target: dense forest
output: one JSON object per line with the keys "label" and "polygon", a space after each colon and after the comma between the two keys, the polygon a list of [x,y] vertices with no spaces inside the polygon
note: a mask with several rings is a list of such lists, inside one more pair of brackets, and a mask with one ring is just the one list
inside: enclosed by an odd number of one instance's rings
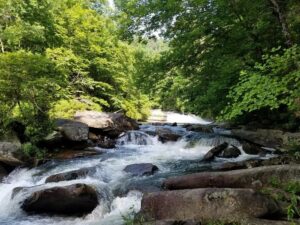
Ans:
{"label": "dense forest", "polygon": [[228,121],[248,122],[256,120],[266,125],[277,123],[282,124],[285,129],[299,129],[300,63],[300,2],[296,0],[260,0],[256,1],[218,0],[154,0],[150,1],[138,0],[119,0],[114,2],[115,7],[108,7],[108,1],[85,0],[0,0],[0,125],[2,132],[10,130],[16,120],[26,126],[25,132],[27,140],[34,143],[48,133],[53,118],[71,118],[77,110],[123,111],[132,118],[143,120],[147,118],[152,107],[197,114],[207,118]]}

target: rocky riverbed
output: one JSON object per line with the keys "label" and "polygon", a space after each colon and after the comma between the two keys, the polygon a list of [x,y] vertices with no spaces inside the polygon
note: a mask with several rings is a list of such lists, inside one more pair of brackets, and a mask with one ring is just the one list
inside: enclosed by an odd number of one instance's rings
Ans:
{"label": "rocky riverbed", "polygon": [[[154,125],[146,124],[140,125],[135,121],[120,114],[112,114],[92,112],[78,112],[73,120],[57,120],[55,131],[40,144],[47,148],[49,153],[43,161],[34,162],[23,155],[20,149],[21,142],[15,137],[0,142],[0,203],[0,224],[7,225],[47,224],[64,225],[119,225],[127,223],[146,224],[209,224],[213,221],[221,221],[227,224],[291,224],[292,220],[298,225],[299,196],[300,190],[296,188],[300,181],[300,168],[298,160],[282,153],[286,141],[278,142],[270,147],[261,140],[257,142],[252,137],[240,136],[223,127],[206,123],[205,125]],[[288,221],[290,210],[294,210],[293,218]],[[289,134],[288,135],[296,138],[298,134]],[[286,189],[287,185],[294,186]]]}

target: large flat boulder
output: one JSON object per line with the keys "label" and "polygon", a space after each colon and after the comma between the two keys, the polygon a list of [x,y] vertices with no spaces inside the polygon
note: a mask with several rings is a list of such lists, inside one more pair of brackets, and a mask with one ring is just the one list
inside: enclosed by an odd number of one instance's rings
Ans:
{"label": "large flat boulder", "polygon": [[231,134],[240,138],[243,139],[247,140],[251,142],[259,144],[263,146],[275,148],[283,148],[287,147],[291,144],[289,143],[294,143],[300,145],[300,132],[296,133],[286,132],[280,130],[270,129],[258,129],[254,130],[240,129],[231,129]]}
{"label": "large flat boulder", "polygon": [[251,189],[224,189],[210,188],[208,189],[197,189],[187,190],[169,191],[149,193],[144,195],[141,206],[141,215],[148,220],[170,220],[185,221],[190,220],[201,221],[201,224],[209,221],[218,220],[225,222],[238,222],[250,218],[264,218],[280,214],[281,209],[277,203],[272,199],[254,191]]}
{"label": "large flat boulder", "polygon": [[65,181],[74,180],[82,178],[84,178],[90,174],[94,173],[96,170],[96,168],[95,167],[92,167],[88,168],[83,168],[76,170],[66,172],[52,175],[47,178],[45,182],[46,183],[56,182]]}
{"label": "large flat boulder", "polygon": [[286,183],[290,181],[300,181],[300,166],[296,164],[297,165],[284,165],[266,166],[247,169],[238,170],[222,172],[204,172],[187,175],[167,179],[163,182],[163,186],[167,189],[171,190],[182,189],[205,188],[209,187],[228,188],[259,188],[271,185],[271,182],[275,180],[276,182],[281,183]]}
{"label": "large flat boulder", "polygon": [[43,190],[35,192],[24,201],[21,207],[25,211],[31,213],[63,214],[64,215],[83,215],[92,212],[98,204],[98,200],[97,193],[95,189],[85,184],[73,184],[73,185],[62,187],[56,187]]}
{"label": "large flat boulder", "polygon": [[80,112],[76,112],[74,119],[79,122],[86,124],[90,128],[99,130],[102,134],[106,134],[108,136],[112,136],[116,137],[120,135],[122,133],[129,130],[135,130],[139,129],[139,126],[137,122],[121,113],[110,113],[91,111],[84,111]]}

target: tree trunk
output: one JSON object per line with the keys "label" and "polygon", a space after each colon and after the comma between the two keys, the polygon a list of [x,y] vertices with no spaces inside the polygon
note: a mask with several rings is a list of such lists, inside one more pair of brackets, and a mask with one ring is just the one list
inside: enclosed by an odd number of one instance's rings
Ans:
{"label": "tree trunk", "polygon": [[277,1],[278,0],[270,0],[271,4],[272,3],[274,11],[277,15],[279,21],[281,25],[282,31],[283,34],[286,41],[286,45],[289,47],[290,47],[294,44],[293,43],[290,32],[289,33],[288,25],[286,21],[286,19],[283,13],[282,12],[280,7]]}

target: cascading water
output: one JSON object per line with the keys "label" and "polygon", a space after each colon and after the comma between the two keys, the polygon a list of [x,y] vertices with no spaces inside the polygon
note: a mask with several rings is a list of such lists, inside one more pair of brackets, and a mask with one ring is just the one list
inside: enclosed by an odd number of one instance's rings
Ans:
{"label": "cascading water", "polygon": [[[205,153],[215,145],[225,141],[241,147],[236,139],[220,137],[215,135],[205,135],[192,132],[188,132],[182,127],[167,127],[178,133],[183,134],[183,138],[176,142],[160,143],[157,138],[158,137],[147,135],[156,128],[150,125],[141,127],[141,131],[131,131],[125,134],[118,140],[118,146],[114,149],[108,150],[103,154],[98,156],[64,161],[53,161],[39,167],[32,169],[19,169],[10,174],[3,183],[0,184],[0,225],[7,225],[98,225],[119,225],[123,224],[123,217],[129,214],[133,211],[138,212],[141,204],[142,194],[139,190],[159,190],[162,179],[172,176],[198,171],[202,171],[211,168],[211,164],[200,162]],[[101,198],[99,206],[90,214],[82,218],[40,215],[28,215],[19,207],[27,196],[36,191],[56,186],[64,186],[76,183],[84,183],[96,188]],[[96,172],[88,177],[76,180],[45,184],[46,178],[51,175],[78,169],[87,167],[96,167]],[[133,177],[129,174],[123,171],[126,166],[135,163],[151,163],[155,165],[159,168],[158,172],[151,176],[145,177]],[[243,153],[238,158],[232,159],[217,160],[213,163],[221,163],[225,161],[233,161],[244,160],[248,158],[258,156],[250,156]],[[12,199],[13,189],[17,187],[27,187],[22,191],[14,193],[14,197]]]}

